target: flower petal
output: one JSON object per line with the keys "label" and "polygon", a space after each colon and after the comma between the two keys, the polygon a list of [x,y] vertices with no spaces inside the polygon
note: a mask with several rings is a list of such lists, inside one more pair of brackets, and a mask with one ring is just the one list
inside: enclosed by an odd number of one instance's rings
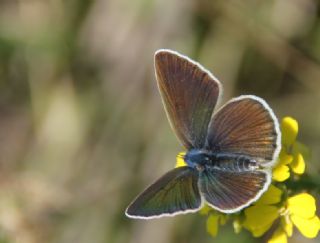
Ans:
{"label": "flower petal", "polygon": [[277,166],[280,165],[286,165],[292,162],[293,161],[293,157],[292,155],[287,153],[285,150],[286,149],[281,149],[278,160]]}
{"label": "flower petal", "polygon": [[289,167],[286,165],[280,165],[278,166],[273,169],[272,176],[273,180],[281,182],[287,180],[290,176]]}
{"label": "flower petal", "polygon": [[176,159],[176,163],[175,167],[177,167],[175,168],[185,166],[187,165],[183,158],[186,153],[187,152],[181,152],[177,155]]}
{"label": "flower petal", "polygon": [[303,157],[301,153],[297,153],[294,157],[294,159],[292,163],[290,165],[294,173],[299,174],[303,174],[305,170],[305,162]]}
{"label": "flower petal", "polygon": [[268,243],[287,243],[287,236],[285,231],[280,227],[279,226],[272,236],[268,241]]}
{"label": "flower petal", "polygon": [[244,221],[243,226],[245,227],[252,232],[255,237],[258,237],[265,233],[271,226],[274,221],[279,215],[278,208],[274,206],[266,205],[253,205],[252,207],[246,208],[244,212],[246,217]]}
{"label": "flower petal", "polygon": [[318,217],[316,216],[313,217],[309,219],[305,219],[305,218],[294,215],[293,216],[292,214],[291,219],[294,224],[305,237],[310,238],[315,238],[317,235],[320,229],[320,222]]}
{"label": "flower petal", "polygon": [[254,237],[260,237],[268,231],[271,227],[273,223],[272,223],[265,225],[260,227],[260,226],[249,228],[247,228],[252,234]]}
{"label": "flower petal", "polygon": [[287,200],[287,207],[290,212],[291,215],[294,215],[302,217],[306,219],[313,217],[315,215],[316,207],[315,200],[310,194],[304,193],[302,193],[295,196],[291,197]]}
{"label": "flower petal", "polygon": [[256,206],[257,204],[260,205],[262,204],[267,205],[276,204],[280,202],[281,201],[282,191],[278,188],[275,186],[271,184],[269,188],[268,189],[256,203],[255,201]]}
{"label": "flower petal", "polygon": [[241,232],[242,228],[242,225],[240,220],[237,216],[233,222],[233,227],[236,234],[237,232],[237,234]]}
{"label": "flower petal", "polygon": [[210,214],[210,215],[207,220],[207,231],[211,236],[215,237],[217,235],[218,231],[218,223],[219,215],[217,214]]}
{"label": "flower petal", "polygon": [[202,215],[206,215],[212,210],[214,210],[209,206],[207,206],[209,205],[205,203],[203,207],[200,209],[199,213]]}
{"label": "flower petal", "polygon": [[279,215],[277,207],[268,205],[254,205],[250,207],[245,209],[245,217],[246,215],[245,223],[254,226],[268,224],[274,221],[278,216]]}
{"label": "flower petal", "polygon": [[286,217],[281,217],[281,225],[284,231],[286,232],[287,236],[291,237],[293,232],[293,224],[291,220],[290,221],[289,217],[284,216]]}
{"label": "flower petal", "polygon": [[296,139],[298,131],[298,122],[294,119],[291,117],[284,117],[282,120],[281,126],[282,136],[282,142],[283,144],[288,146],[293,144]]}

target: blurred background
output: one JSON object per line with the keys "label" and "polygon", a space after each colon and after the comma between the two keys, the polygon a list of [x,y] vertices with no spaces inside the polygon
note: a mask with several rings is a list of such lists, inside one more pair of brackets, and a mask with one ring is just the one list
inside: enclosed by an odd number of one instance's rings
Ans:
{"label": "blurred background", "polygon": [[[129,202],[148,184],[174,166],[176,154],[183,149],[171,130],[162,106],[154,75],[153,58],[155,50],[162,48],[174,49],[200,62],[220,79],[224,86],[223,103],[232,97],[242,94],[255,94],[267,100],[279,118],[289,114],[299,121],[299,140],[311,149],[312,155],[307,162],[307,170],[314,178],[319,177],[320,161],[320,6],[317,0],[226,1],[192,0],[181,1],[172,0],[0,0],[0,243],[18,242],[29,243],[48,242],[113,243],[218,242],[262,242],[244,232],[236,236],[230,225],[222,227],[217,238],[211,238],[205,228],[206,218],[197,214],[147,221],[132,220],[124,217],[124,211]],[[319,238],[307,241],[296,231],[290,242],[318,242]]]}

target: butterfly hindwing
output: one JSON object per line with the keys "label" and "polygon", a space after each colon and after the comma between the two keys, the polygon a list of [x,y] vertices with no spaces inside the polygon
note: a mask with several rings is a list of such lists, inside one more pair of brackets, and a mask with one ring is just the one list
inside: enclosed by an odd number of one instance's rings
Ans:
{"label": "butterfly hindwing", "polygon": [[126,215],[133,218],[152,218],[164,216],[172,216],[178,214],[197,211],[201,206],[201,199],[198,187],[198,172],[192,168],[186,167],[178,167],[168,172],[142,192],[127,208]]}
{"label": "butterfly hindwing", "polygon": [[231,100],[216,112],[209,124],[206,146],[207,150],[223,153],[229,153],[246,155],[254,159],[260,164],[264,166],[270,166],[274,164],[277,158],[281,148],[281,135],[278,122],[272,110],[263,99],[252,95],[244,95]]}
{"label": "butterfly hindwing", "polygon": [[271,179],[270,172],[265,170],[247,171],[238,172],[226,171],[212,168],[201,171],[199,178],[199,185],[201,193],[208,204],[217,210],[226,213],[231,213],[236,212],[256,201],[269,186]]}
{"label": "butterfly hindwing", "polygon": [[170,50],[158,50],[155,55],[155,68],[158,85],[168,118],[173,129],[183,145],[188,149],[195,148],[202,148],[205,142],[208,126],[215,106],[218,100],[221,91],[221,86],[219,82],[210,72],[206,70],[199,64],[182,55]]}

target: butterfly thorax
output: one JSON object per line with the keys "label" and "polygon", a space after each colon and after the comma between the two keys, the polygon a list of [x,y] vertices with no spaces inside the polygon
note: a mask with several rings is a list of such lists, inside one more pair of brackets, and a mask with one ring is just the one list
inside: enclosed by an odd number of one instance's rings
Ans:
{"label": "butterfly thorax", "polygon": [[215,152],[197,149],[191,149],[184,157],[185,161],[189,167],[195,168],[199,171],[202,171],[206,169],[213,169],[234,172],[251,171],[255,170],[259,167],[255,159],[245,155],[240,154],[228,153]]}

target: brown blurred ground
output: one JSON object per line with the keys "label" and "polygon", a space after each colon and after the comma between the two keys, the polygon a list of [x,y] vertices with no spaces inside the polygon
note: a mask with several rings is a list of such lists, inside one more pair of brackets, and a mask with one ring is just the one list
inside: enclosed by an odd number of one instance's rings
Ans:
{"label": "brown blurred ground", "polygon": [[[308,171],[314,178],[319,178],[320,162],[320,6],[317,0],[237,1],[119,0],[1,0],[0,5],[0,242],[23,242],[27,243],[50,242],[136,243],[197,242],[258,242],[245,233],[235,235],[230,226],[224,227],[215,240],[206,233],[205,218],[198,215],[190,215],[144,222],[128,219],[124,216],[124,209],[136,194],[149,183],[166,171],[174,166],[176,154],[182,150],[166,119],[156,85],[153,67],[153,54],[157,48],[170,48],[183,53],[199,61],[222,81],[224,88],[223,102],[238,94],[254,94],[265,98],[271,105],[279,118],[289,114],[299,120],[300,130],[299,139],[311,148],[312,156],[308,161]],[[304,240],[297,231],[291,242],[300,242]]]}

